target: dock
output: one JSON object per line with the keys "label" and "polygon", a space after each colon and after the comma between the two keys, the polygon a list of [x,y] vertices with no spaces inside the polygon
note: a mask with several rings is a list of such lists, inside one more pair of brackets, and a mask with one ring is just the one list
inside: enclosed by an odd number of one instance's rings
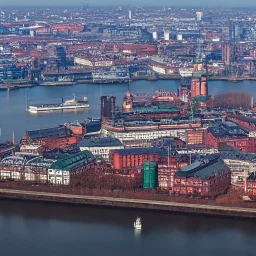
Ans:
{"label": "dock", "polygon": [[0,86],[0,90],[11,90],[25,88],[30,88],[34,86],[31,84],[1,84]]}
{"label": "dock", "polygon": [[220,216],[234,217],[249,218],[256,218],[256,208],[252,208],[232,207],[225,206],[207,205],[201,204],[183,203],[160,201],[121,198],[107,197],[68,194],[56,193],[43,192],[31,191],[8,189],[0,189],[0,198],[6,198],[24,200],[43,201],[48,202],[65,203],[87,205],[92,205],[112,207],[130,208],[134,208],[146,210],[154,210],[174,212],[181,212],[195,214],[211,215]]}

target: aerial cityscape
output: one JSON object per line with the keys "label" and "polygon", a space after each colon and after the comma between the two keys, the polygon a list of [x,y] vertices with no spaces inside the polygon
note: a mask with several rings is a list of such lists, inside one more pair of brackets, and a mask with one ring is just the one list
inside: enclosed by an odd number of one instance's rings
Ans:
{"label": "aerial cityscape", "polygon": [[[39,204],[43,202],[72,204],[89,207],[113,207],[113,217],[114,211],[141,212],[133,218],[132,228],[143,235],[144,225],[153,211],[166,213],[193,214],[202,218],[237,218],[249,221],[256,217],[256,12],[256,8],[206,7],[148,6],[103,6],[84,3],[79,6],[19,7],[14,6],[2,7],[0,11],[0,200],[25,200],[24,204],[36,204],[43,209],[56,207]],[[242,255],[253,255],[249,249],[237,250]],[[213,249],[208,255],[216,255]],[[163,220],[169,218],[163,214]]]}

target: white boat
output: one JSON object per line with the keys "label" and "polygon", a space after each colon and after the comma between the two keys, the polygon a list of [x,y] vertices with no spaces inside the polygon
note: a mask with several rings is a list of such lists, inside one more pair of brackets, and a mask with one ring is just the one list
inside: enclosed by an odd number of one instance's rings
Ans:
{"label": "white boat", "polygon": [[76,103],[72,104],[66,103],[63,103],[59,104],[46,104],[30,106],[28,107],[27,111],[31,113],[43,112],[51,111],[73,109],[81,109],[88,108],[89,106],[89,104]]}
{"label": "white boat", "polygon": [[28,112],[32,113],[45,112],[49,111],[66,110],[72,110],[88,108],[89,106],[90,105],[83,102],[77,102],[74,94],[74,99],[68,100],[63,103],[51,104],[43,104],[33,105],[35,106],[30,105],[27,110]]}
{"label": "white boat", "polygon": [[138,230],[141,230],[142,228],[141,218],[137,217],[136,221],[134,223],[134,228]]}

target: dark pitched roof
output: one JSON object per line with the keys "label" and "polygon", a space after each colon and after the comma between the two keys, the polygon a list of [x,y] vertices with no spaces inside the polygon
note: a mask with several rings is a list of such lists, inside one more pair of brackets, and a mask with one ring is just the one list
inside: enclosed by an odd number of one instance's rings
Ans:
{"label": "dark pitched roof", "polygon": [[35,130],[31,131],[27,131],[28,134],[31,139],[41,138],[50,137],[65,137],[69,135],[67,128],[63,126],[58,126],[60,127],[55,127],[43,129]]}
{"label": "dark pitched roof", "polygon": [[175,177],[185,177],[187,178],[192,177],[196,178],[205,179],[210,178],[210,177],[215,175],[226,171],[230,169],[225,165],[225,164],[222,159],[221,159],[219,154],[212,154],[207,156],[200,161],[197,161],[190,165],[182,168],[175,175]]}
{"label": "dark pitched roof", "polygon": [[90,139],[92,138],[87,138],[83,140],[77,145],[80,147],[109,147],[118,146],[122,146],[122,144],[120,140],[116,138],[98,138]]}
{"label": "dark pitched roof", "polygon": [[215,137],[228,136],[240,136],[242,137],[247,136],[248,132],[248,130],[232,122],[224,122],[226,123],[222,123],[216,126],[212,127],[209,128],[210,133],[214,135]]}

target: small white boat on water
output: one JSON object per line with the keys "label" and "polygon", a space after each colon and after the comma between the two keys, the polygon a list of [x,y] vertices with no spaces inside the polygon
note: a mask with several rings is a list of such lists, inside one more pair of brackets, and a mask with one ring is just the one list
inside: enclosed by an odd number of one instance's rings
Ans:
{"label": "small white boat on water", "polygon": [[136,221],[134,223],[134,228],[137,230],[141,230],[142,228],[141,218],[137,217]]}

